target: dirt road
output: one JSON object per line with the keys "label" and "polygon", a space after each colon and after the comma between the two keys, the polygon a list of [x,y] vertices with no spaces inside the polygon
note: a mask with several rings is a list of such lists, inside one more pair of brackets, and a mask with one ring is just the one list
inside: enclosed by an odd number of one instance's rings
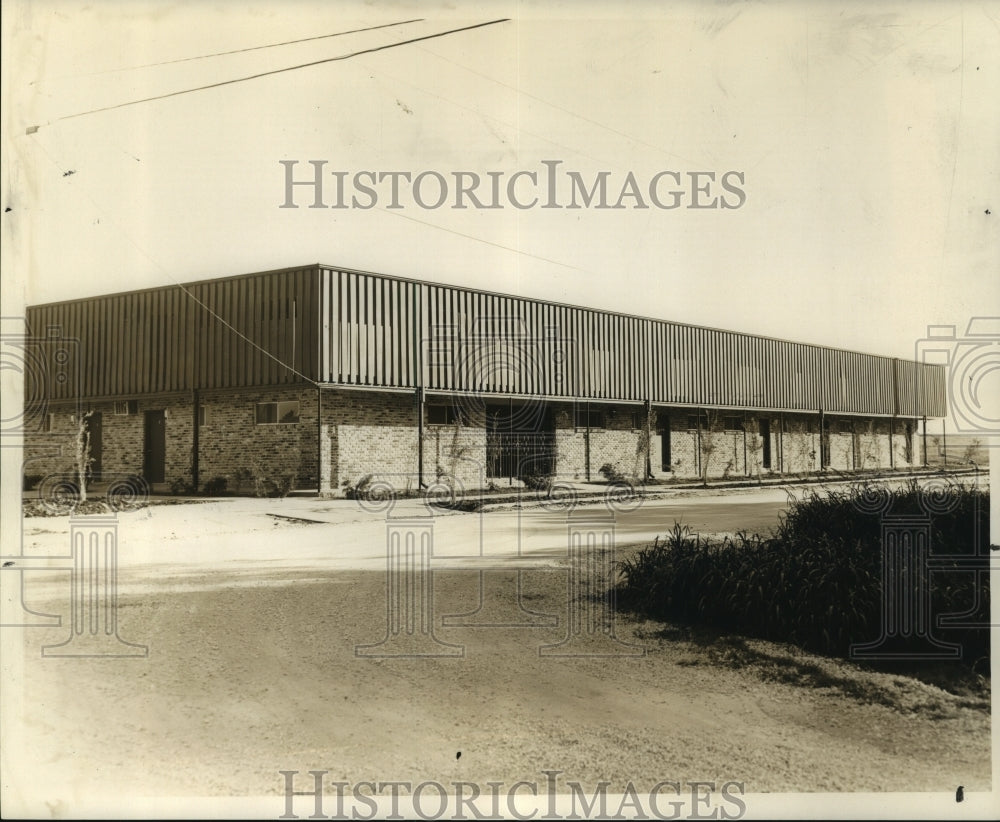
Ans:
{"label": "dirt road", "polygon": [[[356,646],[377,643],[386,635],[385,521],[362,512],[336,525],[309,525],[267,516],[265,501],[254,501],[259,521],[219,505],[166,506],[121,516],[120,636],[149,646],[149,657],[133,659],[43,659],[40,647],[66,639],[68,626],[26,630],[19,676],[23,742],[16,765],[59,808],[87,796],[122,802],[128,796],[275,796],[275,816],[282,811],[283,770],[329,770],[329,780],[540,781],[546,768],[587,785],[703,780],[745,782],[747,792],[794,791],[985,790],[990,782],[990,713],[985,699],[955,696],[912,679],[866,672],[764,643],[741,644],[742,662],[734,663],[724,638],[707,643],[618,616],[616,657],[544,656],[538,650],[566,639],[574,598],[567,593],[567,554],[547,553],[520,573],[495,550],[479,622],[510,621],[520,575],[523,622],[556,616],[559,624],[512,628],[443,626],[441,617],[474,611],[480,602],[480,565],[456,561],[433,576],[433,617],[436,638],[464,653],[452,658],[370,658],[356,655]],[[32,608],[68,615],[67,573],[53,571],[25,574]],[[67,520],[26,520],[25,551],[66,546]],[[476,516],[458,515],[441,528],[465,546],[480,526]],[[779,661],[788,681],[774,681],[755,660]]]}

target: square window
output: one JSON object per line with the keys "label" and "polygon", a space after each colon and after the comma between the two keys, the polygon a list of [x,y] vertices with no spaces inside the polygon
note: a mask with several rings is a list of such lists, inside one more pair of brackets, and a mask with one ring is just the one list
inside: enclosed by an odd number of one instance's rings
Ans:
{"label": "square window", "polygon": [[579,429],[601,429],[605,428],[605,413],[604,409],[598,408],[588,408],[585,406],[578,406],[575,410],[575,427]]}
{"label": "square window", "polygon": [[260,403],[256,404],[256,424],[293,424],[299,422],[299,401],[283,401],[281,402]]}
{"label": "square window", "polygon": [[434,404],[425,406],[425,423],[429,425],[452,425],[461,422],[461,412],[459,408],[452,404]]}

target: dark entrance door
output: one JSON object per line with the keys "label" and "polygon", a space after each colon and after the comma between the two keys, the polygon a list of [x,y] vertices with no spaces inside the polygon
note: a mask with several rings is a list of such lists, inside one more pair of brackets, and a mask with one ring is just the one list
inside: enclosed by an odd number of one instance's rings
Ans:
{"label": "dark entrance door", "polygon": [[657,432],[660,437],[661,449],[661,471],[666,472],[671,470],[671,450],[670,427],[670,419],[668,414],[664,413],[660,413],[657,417]]}
{"label": "dark entrance door", "polygon": [[143,477],[150,483],[163,483],[165,478],[165,415],[163,410],[150,410],[145,412]]}
{"label": "dark entrance door", "polygon": [[100,412],[93,412],[87,419],[86,425],[89,436],[91,461],[90,466],[91,475],[94,480],[101,480],[102,464],[102,416]]}
{"label": "dark entrance door", "polygon": [[487,478],[520,478],[526,475],[545,476],[553,473],[555,462],[554,416],[551,409],[541,403],[506,403],[486,405],[487,453]]}
{"label": "dark entrance door", "polygon": [[771,450],[770,427],[770,420],[766,419],[760,419],[759,424],[759,433],[762,440],[762,451],[763,449],[762,460],[763,468],[767,469],[771,469]]}

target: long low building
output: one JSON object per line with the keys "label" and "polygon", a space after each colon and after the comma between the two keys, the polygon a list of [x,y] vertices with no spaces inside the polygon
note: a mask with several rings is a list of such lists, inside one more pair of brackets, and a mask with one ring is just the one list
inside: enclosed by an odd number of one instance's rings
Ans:
{"label": "long low building", "polygon": [[94,474],[140,474],[155,487],[250,490],[266,481],[335,495],[379,479],[409,491],[441,481],[469,488],[516,484],[551,475],[572,480],[720,477],[904,468],[922,463],[918,423],[947,413],[943,368],[917,362],[316,264],[300,267],[35,306],[27,312],[29,339],[26,396],[25,474],[42,475],[70,468],[81,419],[88,429]]}

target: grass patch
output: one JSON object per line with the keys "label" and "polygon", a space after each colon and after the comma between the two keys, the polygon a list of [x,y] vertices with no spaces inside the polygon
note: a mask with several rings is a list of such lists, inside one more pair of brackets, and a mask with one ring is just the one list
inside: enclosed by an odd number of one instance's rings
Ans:
{"label": "grass patch", "polygon": [[[96,498],[64,509],[47,506],[39,499],[27,499],[22,501],[22,514],[24,518],[43,517],[75,516],[114,513],[114,509],[103,498]],[[130,510],[137,510],[145,507],[157,505],[174,505],[207,503],[213,501],[208,499],[174,498],[158,498],[144,501],[131,507]]]}

